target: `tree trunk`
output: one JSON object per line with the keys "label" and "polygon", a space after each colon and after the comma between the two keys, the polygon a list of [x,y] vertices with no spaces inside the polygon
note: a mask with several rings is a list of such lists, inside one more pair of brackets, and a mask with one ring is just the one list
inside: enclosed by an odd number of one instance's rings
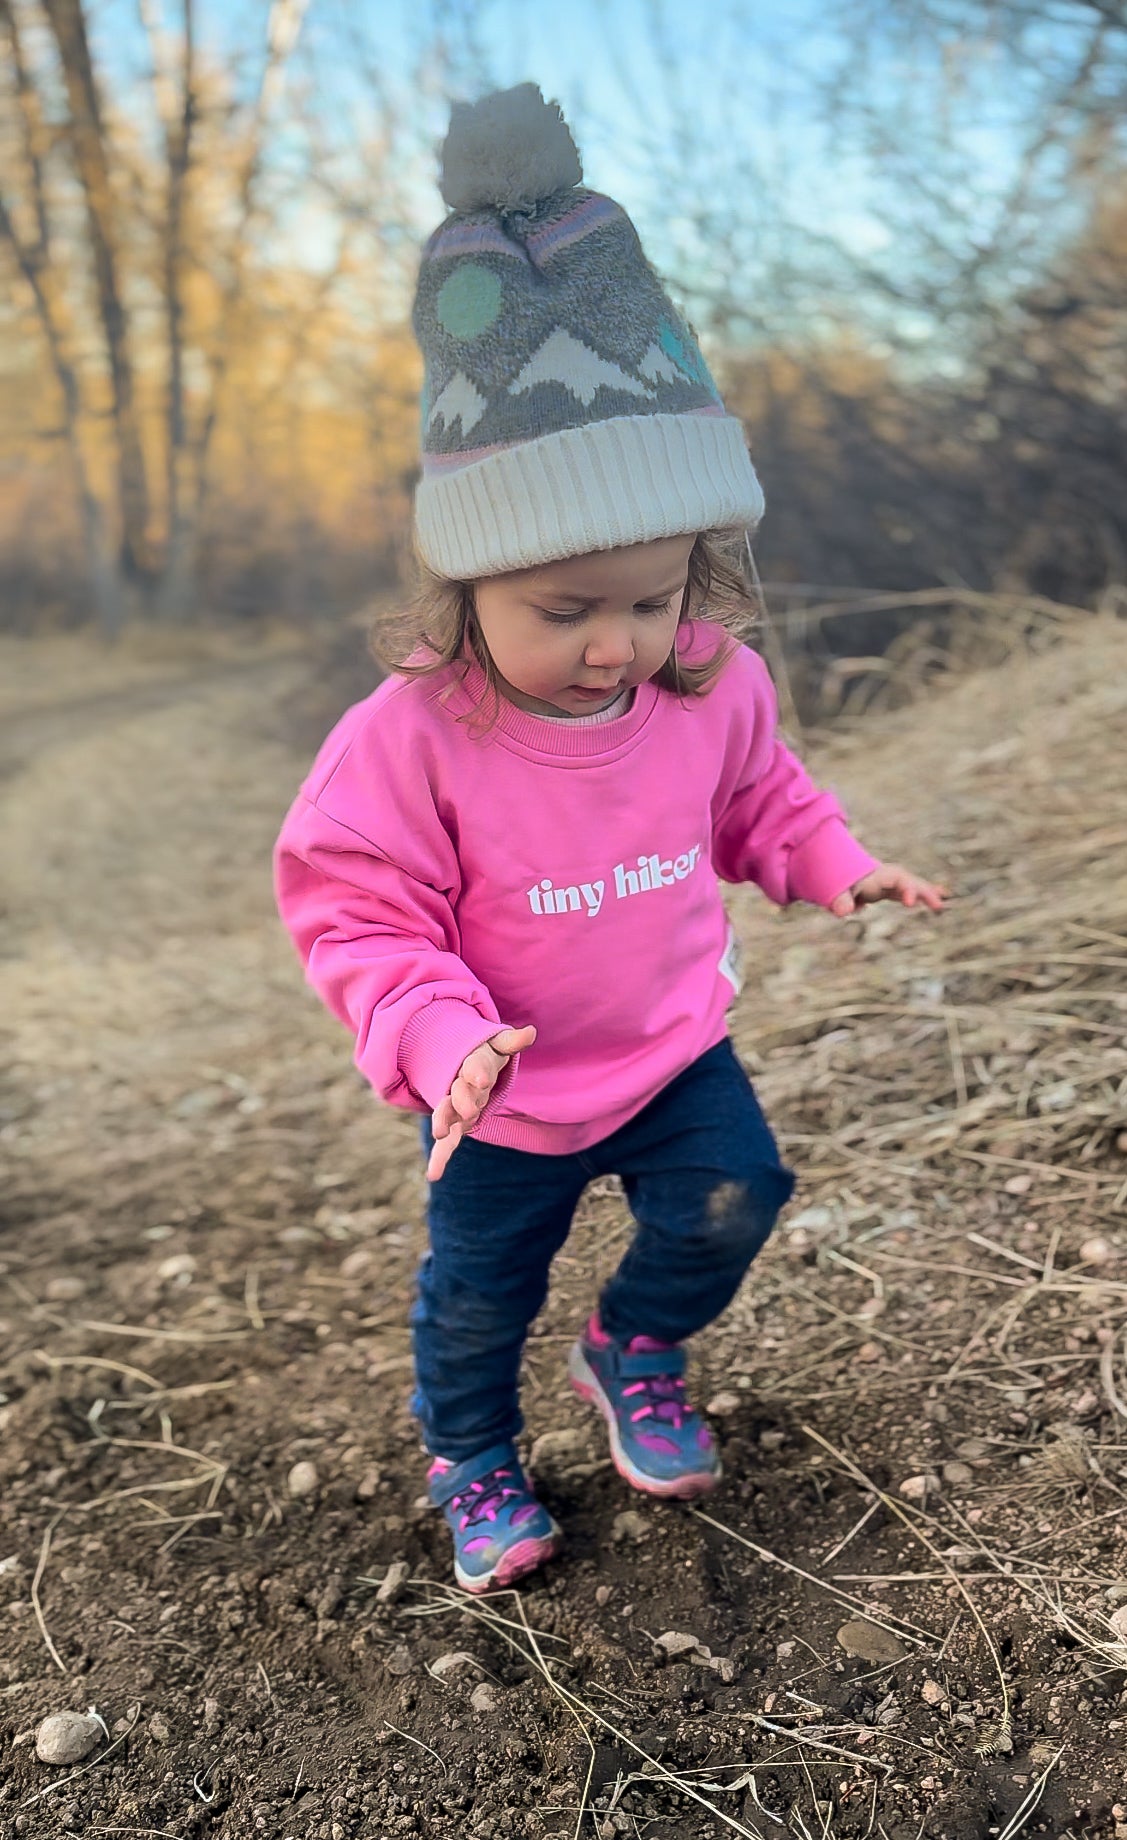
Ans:
{"label": "tree trunk", "polygon": [[82,0],[42,0],[58,48],[69,104],[69,128],[76,168],[84,196],[96,287],[112,384],[112,412],[117,452],[117,474],[120,515],[120,568],[127,579],[142,580],[149,574],[148,538],[149,502],[147,478],[137,419],[129,317],[120,281],[121,255],[116,206],[110,181],[110,165],[99,93],[91,57]]}

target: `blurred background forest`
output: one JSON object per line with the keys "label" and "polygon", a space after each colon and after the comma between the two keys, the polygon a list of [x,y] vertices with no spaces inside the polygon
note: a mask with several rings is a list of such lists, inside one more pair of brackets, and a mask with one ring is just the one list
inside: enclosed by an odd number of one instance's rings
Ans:
{"label": "blurred background forest", "polygon": [[0,0],[0,631],[35,634],[82,626],[272,621],[327,624],[396,589],[407,571],[420,369],[408,322],[418,244],[441,217],[434,170],[451,99],[531,77],[563,105],[584,155],[586,182],[621,199],[699,333],[731,407],[744,417],[770,507],[758,541],[759,568],[786,629],[836,659],[841,695],[910,617],[917,655],[921,621],[1029,616],[1039,600],[1095,608],[1127,581],[1127,9],[1120,0],[844,0],[767,7],[727,0],[686,13],[665,0],[576,0],[567,17],[526,0],[385,0],[376,8],[327,0]]}

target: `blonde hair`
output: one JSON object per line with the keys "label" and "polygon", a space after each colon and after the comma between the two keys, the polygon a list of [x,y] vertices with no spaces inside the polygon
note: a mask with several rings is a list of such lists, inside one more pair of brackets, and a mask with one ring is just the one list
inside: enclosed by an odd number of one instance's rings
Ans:
{"label": "blonde hair", "polygon": [[[501,695],[500,680],[477,620],[473,582],[445,579],[419,563],[419,586],[405,613],[373,626],[370,639],[372,654],[389,671],[407,677],[427,677],[461,661],[467,671],[475,660],[486,677],[490,700],[488,721],[496,720]],[[651,681],[680,697],[705,695],[725,667],[735,645],[749,634],[758,610],[744,580],[741,538],[726,532],[709,531],[697,534],[688,562],[688,573],[679,616],[679,627],[706,610],[710,621],[723,628],[729,638],[706,661],[690,665],[679,658],[675,647]],[[418,659],[420,649],[433,655]]]}

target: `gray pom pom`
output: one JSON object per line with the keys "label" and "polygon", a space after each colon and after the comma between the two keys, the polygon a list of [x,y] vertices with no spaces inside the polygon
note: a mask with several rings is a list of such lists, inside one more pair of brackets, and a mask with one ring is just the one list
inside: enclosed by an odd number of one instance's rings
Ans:
{"label": "gray pom pom", "polygon": [[455,104],[441,157],[440,195],[452,210],[466,212],[488,207],[506,212],[532,209],[536,203],[575,186],[583,176],[578,151],[557,103],[546,103],[537,85],[528,82],[507,90],[494,92],[474,104]]}

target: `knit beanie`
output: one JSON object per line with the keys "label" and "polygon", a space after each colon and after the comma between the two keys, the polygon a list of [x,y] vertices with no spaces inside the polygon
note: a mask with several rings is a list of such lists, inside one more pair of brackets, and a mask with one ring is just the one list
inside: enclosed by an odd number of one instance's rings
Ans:
{"label": "knit beanie", "polygon": [[583,187],[579,155],[559,108],[529,82],[455,107],[442,152],[441,193],[451,212],[424,247],[412,321],[426,363],[422,411],[422,474],[415,505],[418,549],[427,566],[449,579],[471,580],[581,554],[709,529],[755,526],[765,503],[738,420],[727,414],[692,332],[674,307],[646,258],[629,215],[612,199]]}

